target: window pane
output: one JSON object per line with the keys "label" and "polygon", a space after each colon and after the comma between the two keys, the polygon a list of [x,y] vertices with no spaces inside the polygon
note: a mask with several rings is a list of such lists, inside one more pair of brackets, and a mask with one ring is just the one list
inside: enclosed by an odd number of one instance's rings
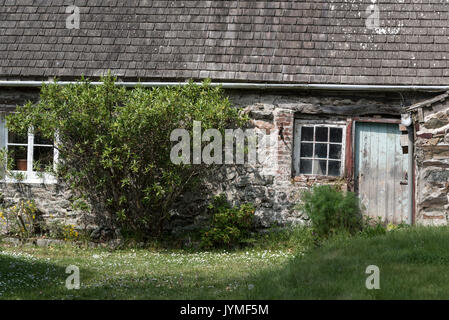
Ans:
{"label": "window pane", "polygon": [[327,146],[329,145],[321,143],[317,143],[316,145],[315,143],[315,157],[320,158],[327,158]]}
{"label": "window pane", "polygon": [[329,170],[328,175],[331,176],[340,176],[340,173],[341,161],[329,161]]}
{"label": "window pane", "polygon": [[329,149],[329,158],[334,159],[341,159],[341,154],[342,146],[340,145],[334,144],[330,144]]}
{"label": "window pane", "polygon": [[39,130],[35,130],[34,135],[34,144],[40,144],[49,145],[53,145],[53,140],[49,139],[45,139],[41,134]]}
{"label": "window pane", "polygon": [[325,142],[329,141],[328,140],[328,127],[316,127],[316,141]]}
{"label": "window pane", "polygon": [[10,157],[10,161],[12,166],[12,170],[27,171],[27,147],[23,146],[8,146],[8,153]]}
{"label": "window pane", "polygon": [[33,170],[38,171],[44,171],[53,165],[53,148],[51,147],[34,147],[33,156],[34,157],[33,162]]}
{"label": "window pane", "polygon": [[314,163],[313,174],[322,175],[326,175],[326,160],[314,160]]}
{"label": "window pane", "polygon": [[300,173],[303,174],[311,174],[312,172],[312,160],[308,160],[302,159],[300,161]]}
{"label": "window pane", "polygon": [[330,128],[330,142],[337,142],[341,143],[342,141],[342,128]]}
{"label": "window pane", "polygon": [[27,144],[28,142],[28,136],[27,134],[19,135],[10,131],[8,131],[8,143],[20,143]]}
{"label": "window pane", "polygon": [[314,128],[312,127],[302,127],[301,130],[301,141],[313,141],[313,132]]}
{"label": "window pane", "polygon": [[313,143],[301,143],[301,148],[300,157],[312,157],[313,155]]}

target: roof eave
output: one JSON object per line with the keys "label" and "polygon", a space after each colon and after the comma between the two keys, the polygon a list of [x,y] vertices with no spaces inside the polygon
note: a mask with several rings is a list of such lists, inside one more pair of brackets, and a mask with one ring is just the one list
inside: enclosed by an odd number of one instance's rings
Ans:
{"label": "roof eave", "polygon": [[[238,82],[211,82],[210,86],[220,86],[226,89],[243,89],[266,90],[327,90],[350,91],[413,91],[440,92],[449,91],[449,85],[434,85],[430,86],[418,85],[374,85],[334,84],[302,84],[280,83],[254,83],[248,82],[244,83]],[[55,82],[53,81],[20,80],[0,80],[0,87],[40,87],[44,84],[51,84]],[[188,84],[188,82],[160,82],[156,81],[148,82],[128,82],[116,82],[118,86],[134,87],[139,85],[145,87],[152,87],[175,86]],[[58,81],[57,84],[64,85],[74,84],[78,81]],[[102,83],[101,81],[92,81],[92,85],[98,85]],[[199,81],[194,83],[200,84]]]}

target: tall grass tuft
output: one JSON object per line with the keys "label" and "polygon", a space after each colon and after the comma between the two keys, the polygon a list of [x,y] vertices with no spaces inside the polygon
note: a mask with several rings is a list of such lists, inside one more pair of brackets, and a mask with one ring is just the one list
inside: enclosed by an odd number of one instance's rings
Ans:
{"label": "tall grass tuft", "polygon": [[305,213],[310,219],[313,228],[318,237],[323,238],[327,238],[338,233],[345,233],[354,234],[361,230],[363,226],[363,219],[361,207],[359,200],[353,192],[342,192],[335,189],[334,187],[326,185],[312,187],[312,190],[304,192],[301,199],[302,201],[296,208]]}

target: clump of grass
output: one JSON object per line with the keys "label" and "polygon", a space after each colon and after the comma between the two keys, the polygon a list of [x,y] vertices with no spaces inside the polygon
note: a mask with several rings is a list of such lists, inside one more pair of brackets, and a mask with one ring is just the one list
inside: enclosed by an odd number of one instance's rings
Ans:
{"label": "clump of grass", "polygon": [[363,229],[363,217],[360,202],[356,195],[352,192],[345,192],[337,190],[335,187],[327,185],[314,186],[311,190],[303,192],[300,203],[295,208],[307,214],[311,222],[312,227],[319,238],[326,238],[339,233],[345,233],[354,234]]}
{"label": "clump of grass", "polygon": [[256,248],[263,249],[286,249],[292,251],[301,251],[303,252],[314,246],[315,238],[313,231],[310,227],[303,225],[288,225],[290,226],[278,227],[272,227],[264,231],[253,237],[252,245]]}

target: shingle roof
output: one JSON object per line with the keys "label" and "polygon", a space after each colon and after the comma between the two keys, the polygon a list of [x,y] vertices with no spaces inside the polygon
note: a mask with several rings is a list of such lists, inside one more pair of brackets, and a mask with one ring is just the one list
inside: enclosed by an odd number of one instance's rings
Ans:
{"label": "shingle roof", "polygon": [[[0,79],[45,79],[55,76],[63,79],[78,77],[83,74],[90,77],[99,76],[109,69],[122,78],[148,80],[174,80],[211,78],[218,81],[243,81],[280,83],[415,84],[425,85],[449,84],[449,5],[443,0],[379,0],[380,24],[378,28],[367,28],[367,8],[372,0],[210,1],[89,0],[0,0]],[[80,29],[66,29],[66,7],[73,4],[80,8]]]}

